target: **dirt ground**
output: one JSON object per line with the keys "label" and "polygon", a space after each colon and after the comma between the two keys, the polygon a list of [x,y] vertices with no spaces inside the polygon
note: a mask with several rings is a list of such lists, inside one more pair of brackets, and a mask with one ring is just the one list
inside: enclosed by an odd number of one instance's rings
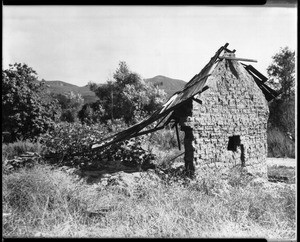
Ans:
{"label": "dirt ground", "polygon": [[267,161],[268,166],[274,166],[272,165],[283,166],[292,167],[296,167],[296,159],[290,158],[273,158],[269,157],[268,156]]}

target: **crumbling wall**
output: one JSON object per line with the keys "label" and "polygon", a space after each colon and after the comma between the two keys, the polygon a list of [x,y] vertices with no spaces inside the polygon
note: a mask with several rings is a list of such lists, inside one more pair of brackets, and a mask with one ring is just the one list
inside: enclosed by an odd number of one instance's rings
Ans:
{"label": "crumbling wall", "polygon": [[200,102],[191,101],[189,113],[181,123],[182,130],[186,132],[185,145],[185,163],[190,167],[199,175],[207,169],[219,169],[226,174],[235,167],[243,167],[250,173],[256,176],[267,177],[266,157],[267,155],[267,123],[269,111],[267,102],[262,92],[253,79],[239,62],[222,59],[218,64],[208,79],[206,85],[210,88],[194,97]]}

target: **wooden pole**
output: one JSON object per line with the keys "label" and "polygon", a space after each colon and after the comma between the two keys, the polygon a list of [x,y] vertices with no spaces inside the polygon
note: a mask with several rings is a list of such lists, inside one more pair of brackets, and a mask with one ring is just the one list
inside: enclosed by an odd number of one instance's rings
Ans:
{"label": "wooden pole", "polygon": [[177,122],[175,126],[177,139],[178,143],[178,147],[180,151],[181,149],[181,148],[179,136],[178,128],[178,124]]}

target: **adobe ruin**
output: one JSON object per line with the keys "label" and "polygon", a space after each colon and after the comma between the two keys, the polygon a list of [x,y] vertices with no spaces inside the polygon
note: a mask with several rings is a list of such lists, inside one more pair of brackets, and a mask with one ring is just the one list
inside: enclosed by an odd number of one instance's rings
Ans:
{"label": "adobe ruin", "polygon": [[[225,174],[236,168],[240,168],[248,173],[258,177],[267,178],[267,168],[266,164],[267,150],[267,124],[269,115],[268,102],[275,98],[279,94],[264,83],[269,80],[252,66],[240,62],[243,61],[257,61],[235,57],[235,51],[228,50],[227,43],[218,50],[205,67],[186,84],[183,89],[173,94],[164,105],[147,119],[133,126],[106,139],[100,144],[95,144],[92,149],[102,149],[112,144],[162,129],[169,125],[176,128],[179,147],[178,124],[185,133],[184,144],[185,150],[184,155],[185,167],[188,172],[196,177],[209,170],[218,170]],[[152,123],[156,123],[155,127],[151,129],[147,128]]]}
{"label": "adobe ruin", "polygon": [[[268,103],[263,93],[256,84],[253,78],[242,65],[238,61],[222,59],[216,66],[206,81],[206,91],[196,95],[185,105],[176,112],[181,114],[180,119],[181,130],[185,132],[184,147],[185,145],[185,155],[184,157],[186,168],[197,175],[207,169],[222,169],[222,172],[227,172],[234,167],[244,167],[250,173],[256,176],[267,178],[267,168],[266,164],[267,150],[267,124],[269,113]],[[226,56],[236,57],[233,53],[225,53]]]}

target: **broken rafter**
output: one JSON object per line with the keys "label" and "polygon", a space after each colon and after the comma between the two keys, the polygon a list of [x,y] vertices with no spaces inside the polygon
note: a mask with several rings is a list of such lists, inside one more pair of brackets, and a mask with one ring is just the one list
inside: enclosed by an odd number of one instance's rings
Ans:
{"label": "broken rafter", "polygon": [[252,76],[253,78],[256,83],[260,88],[265,96],[268,102],[275,98],[279,95],[279,93],[275,91],[259,80],[260,79],[253,75]]}
{"label": "broken rafter", "polygon": [[235,53],[237,51],[235,49],[233,50],[232,51],[226,48],[224,50],[227,52],[231,53]]}
{"label": "broken rafter", "polygon": [[224,50],[228,48],[229,43],[226,43],[225,45],[219,48],[219,49],[207,64],[200,72],[200,73],[196,75],[185,85],[184,89],[184,91],[186,87],[193,85],[195,81],[197,82],[200,80],[193,80],[197,78],[196,77],[200,76],[201,79],[205,77],[209,72],[209,71],[211,68],[215,63],[222,52]]}
{"label": "broken rafter", "polygon": [[272,89],[264,83],[269,79],[266,77],[258,71],[251,65],[247,65],[242,63],[242,64],[247,71],[254,79],[254,80],[264,94],[268,102],[277,97],[280,93]]}
{"label": "broken rafter", "polygon": [[252,62],[257,62],[257,60],[250,59],[240,58],[225,56],[221,56],[218,58],[222,59],[233,60],[239,61]]}
{"label": "broken rafter", "polygon": [[92,150],[93,149],[101,148],[102,149],[108,146],[114,144],[112,143],[116,143],[124,141],[128,139],[129,139],[143,135],[153,132],[155,132],[156,131],[164,128],[164,126],[162,126],[160,127],[148,130],[141,132],[137,132],[127,136],[119,138],[118,140],[113,140],[109,142],[105,143],[107,144],[100,143],[102,144],[95,144],[92,146]]}
{"label": "broken rafter", "polygon": [[269,79],[266,77],[258,71],[251,65],[246,65],[245,69],[249,72],[249,71],[253,73],[252,74],[256,75],[259,79],[260,78],[263,83],[267,81]]}
{"label": "broken rafter", "polygon": [[167,113],[157,124],[155,127],[156,128],[161,124],[164,119],[165,121],[165,118],[169,116],[169,117],[165,123],[164,122],[163,126],[166,126],[169,121],[170,121],[170,117],[171,113]]}
{"label": "broken rafter", "polygon": [[162,129],[166,126],[163,126],[159,127],[148,130],[141,132],[139,132],[128,137],[132,138],[143,135],[153,132],[157,131],[158,130]]}
{"label": "broken rafter", "polygon": [[197,102],[197,103],[202,104],[202,101],[201,100],[194,97],[191,99]]}

